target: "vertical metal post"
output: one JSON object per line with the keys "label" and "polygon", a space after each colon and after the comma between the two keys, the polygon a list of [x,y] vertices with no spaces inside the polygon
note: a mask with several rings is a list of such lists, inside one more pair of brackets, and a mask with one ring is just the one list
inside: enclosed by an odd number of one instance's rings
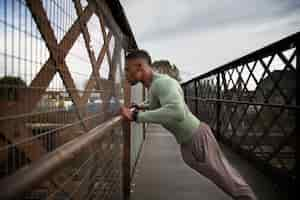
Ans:
{"label": "vertical metal post", "polygon": [[195,115],[198,116],[198,98],[197,100],[198,96],[198,91],[197,84],[198,80],[195,80],[194,83],[194,88],[195,96],[194,94],[195,98],[195,102],[194,100],[195,104]]}
{"label": "vertical metal post", "polygon": [[[130,185],[131,179],[130,181],[131,175],[131,156],[130,158],[131,150],[131,133],[130,122],[125,121],[124,120],[122,124],[123,132],[123,142],[124,140],[123,149],[123,159],[122,157],[123,164],[122,162],[123,170],[123,178],[122,182],[123,186],[123,199],[125,200],[129,200],[130,196]],[[125,81],[124,90],[124,100],[125,106],[129,106],[130,102],[131,93],[131,89],[130,85],[126,82]]]}
{"label": "vertical metal post", "polygon": [[[221,129],[220,131],[221,125],[221,120],[220,116],[221,108],[221,103],[222,102],[218,101],[216,103],[216,119],[217,117],[216,122],[216,136],[219,141],[221,137]],[[217,99],[219,100],[221,98],[221,94],[220,79],[220,73],[218,73],[217,76]]]}
{"label": "vertical metal post", "polygon": [[[146,89],[147,88],[143,87],[142,95],[143,99],[142,97],[143,101],[144,103],[146,99]],[[143,138],[145,141],[146,137],[146,125],[144,122],[142,126],[143,126]]]}
{"label": "vertical metal post", "polygon": [[[299,77],[300,79],[300,73],[299,69],[300,65],[300,42],[299,38],[296,42],[296,95],[296,106],[300,106],[300,88],[299,83],[300,85]],[[299,121],[300,117],[300,114],[299,109],[296,109],[296,132],[299,133],[300,129]],[[295,195],[297,194],[296,181],[296,179],[294,179],[294,181],[292,191],[292,196],[293,194]],[[300,151],[296,150],[296,159],[297,161],[300,159],[299,152]],[[297,134],[296,143],[299,144],[299,134]],[[295,169],[297,169],[297,162],[295,165]]]}
{"label": "vertical metal post", "polygon": [[184,85],[183,88],[184,95],[184,99],[186,103],[187,104],[188,104],[187,99],[187,94],[186,87],[188,86]]}

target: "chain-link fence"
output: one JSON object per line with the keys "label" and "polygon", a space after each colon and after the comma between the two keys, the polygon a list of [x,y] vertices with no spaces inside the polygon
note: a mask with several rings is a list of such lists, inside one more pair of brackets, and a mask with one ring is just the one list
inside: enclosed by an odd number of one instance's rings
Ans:
{"label": "chain-link fence", "polygon": [[[84,0],[63,1],[57,0],[1,0],[0,5],[0,38],[1,42],[0,53],[0,178],[3,182],[14,185],[11,191],[4,191],[6,187],[0,189],[3,195],[16,195],[16,191],[21,192],[21,198],[26,199],[109,199],[122,197],[124,177],[123,172],[124,168],[123,163],[124,136],[120,117],[117,116],[118,106],[124,103],[127,93],[123,76],[124,55],[128,49],[137,47],[133,42],[133,35],[128,34],[129,26],[123,23],[127,21],[118,1]],[[28,172],[23,183],[11,178],[20,177],[21,172]],[[27,168],[36,170],[31,178]],[[12,180],[16,181],[12,183],[6,182]],[[22,183],[30,184],[25,187]]]}

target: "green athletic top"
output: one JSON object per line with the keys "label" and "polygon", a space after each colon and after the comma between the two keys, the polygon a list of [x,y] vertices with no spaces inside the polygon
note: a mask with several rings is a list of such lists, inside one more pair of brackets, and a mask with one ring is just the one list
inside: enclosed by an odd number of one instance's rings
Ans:
{"label": "green athletic top", "polygon": [[149,104],[144,106],[150,109],[144,112],[139,112],[137,116],[137,122],[159,123],[161,125],[172,133],[173,133],[178,143],[181,144],[186,142],[190,140],[194,129],[198,128],[200,123],[199,119],[194,116],[190,111],[184,100],[184,95],[182,89],[180,85],[176,80],[172,78],[167,75],[161,74],[154,72],[152,81],[149,90],[148,100]]}

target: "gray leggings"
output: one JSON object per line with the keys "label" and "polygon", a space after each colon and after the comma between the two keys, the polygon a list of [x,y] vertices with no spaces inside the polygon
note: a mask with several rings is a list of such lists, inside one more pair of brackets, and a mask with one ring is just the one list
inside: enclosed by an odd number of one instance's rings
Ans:
{"label": "gray leggings", "polygon": [[205,123],[201,121],[199,128],[194,131],[192,140],[185,144],[181,144],[181,151],[183,159],[186,164],[201,174],[209,179],[226,193],[234,199],[239,200],[256,200],[255,194],[253,192],[250,187],[237,171],[231,166],[223,154],[209,126]]}

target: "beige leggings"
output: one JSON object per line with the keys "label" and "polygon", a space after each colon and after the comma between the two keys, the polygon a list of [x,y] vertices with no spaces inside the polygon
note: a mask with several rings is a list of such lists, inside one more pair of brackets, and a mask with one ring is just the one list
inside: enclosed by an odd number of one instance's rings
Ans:
{"label": "beige leggings", "polygon": [[237,171],[231,166],[223,154],[209,126],[202,121],[198,129],[194,131],[192,140],[185,144],[181,144],[181,151],[183,159],[186,164],[201,174],[209,179],[226,193],[234,199],[239,200],[257,200],[255,195],[250,187]]}

